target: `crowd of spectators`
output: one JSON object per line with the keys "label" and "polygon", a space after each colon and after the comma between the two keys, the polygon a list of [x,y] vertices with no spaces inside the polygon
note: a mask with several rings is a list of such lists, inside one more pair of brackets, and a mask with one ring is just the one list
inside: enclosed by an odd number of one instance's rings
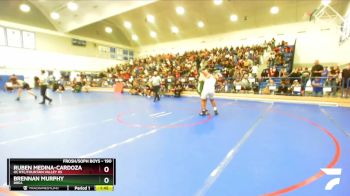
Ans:
{"label": "crowd of spectators", "polygon": [[[267,85],[266,85],[263,94],[273,94],[296,95],[300,95],[311,94],[315,96],[323,96],[324,94],[329,95],[335,96],[342,86],[346,87],[346,82],[349,77],[347,72],[350,70],[350,65],[342,71],[338,65],[332,66],[322,66],[317,59],[311,69],[307,67],[302,67],[294,68],[290,74],[280,74],[284,72],[280,72],[280,73],[273,68],[270,68],[263,71],[261,75],[261,81],[269,80]],[[270,86],[276,87],[276,89],[271,88]],[[271,92],[267,91],[267,88],[271,90]],[[278,81],[278,85],[277,86],[276,81]]]}
{"label": "crowd of spectators", "polygon": [[[324,92],[328,95],[335,95],[341,89],[342,79],[346,78],[339,66],[323,67],[318,60],[310,70],[307,66],[301,67],[293,68],[294,45],[290,45],[285,40],[278,43],[273,39],[268,42],[266,41],[262,44],[250,46],[216,48],[209,50],[207,49],[195,51],[189,51],[182,54],[162,54],[133,60],[129,63],[117,65],[108,69],[104,72],[99,73],[99,77],[104,79],[101,86],[111,86],[117,82],[122,82],[125,88],[130,89],[130,94],[135,95],[152,96],[151,87],[149,81],[154,71],[160,73],[162,80],[160,94],[168,96],[180,96],[182,91],[195,91],[197,86],[197,81],[199,70],[204,67],[214,70],[217,79],[216,88],[216,92],[232,92],[266,94],[299,95],[309,95],[322,96]],[[320,77],[320,80],[314,80],[315,77]]]}
{"label": "crowd of spectators", "polygon": [[216,91],[221,92],[239,92],[237,91],[248,92],[253,91],[257,93],[259,88],[258,71],[260,66],[264,65],[277,70],[283,70],[287,73],[291,69],[293,57],[293,52],[294,46],[290,46],[287,42],[276,43],[275,38],[268,42],[258,45],[249,46],[216,48],[209,50],[207,49],[195,51],[189,51],[182,54],[166,54],[151,56],[134,60],[129,63],[117,65],[108,69],[100,74],[105,81],[106,85],[111,85],[116,82],[123,82],[125,88],[130,89],[130,94],[151,96],[149,80],[155,71],[161,74],[162,80],[161,91],[162,95],[179,96],[183,90],[196,90],[198,74],[200,69],[205,67],[214,70],[217,77]]}
{"label": "crowd of spectators", "polygon": [[97,73],[73,73],[61,72],[59,77],[55,77],[53,73],[49,72],[49,82],[55,92],[63,92],[66,86],[71,86],[74,92],[89,92],[91,87],[112,87],[118,83],[123,85],[123,88],[129,89],[129,94],[151,97],[152,95],[150,80],[154,72],[158,72],[162,79],[160,87],[160,95],[179,97],[183,91],[197,91],[197,81],[200,70],[204,68],[210,69],[214,72],[217,79],[216,86],[216,92],[229,93],[233,92],[263,94],[302,95],[308,95],[321,96],[325,94],[335,96],[342,86],[345,86],[350,74],[350,64],[342,71],[339,66],[322,66],[317,59],[312,68],[299,66],[293,69],[293,65],[294,45],[290,45],[284,41],[277,43],[274,38],[268,42],[258,45],[249,46],[216,48],[210,50],[206,49],[195,51],[189,51],[182,54],[162,54],[133,60],[128,63],[121,64],[109,68],[105,71]]}

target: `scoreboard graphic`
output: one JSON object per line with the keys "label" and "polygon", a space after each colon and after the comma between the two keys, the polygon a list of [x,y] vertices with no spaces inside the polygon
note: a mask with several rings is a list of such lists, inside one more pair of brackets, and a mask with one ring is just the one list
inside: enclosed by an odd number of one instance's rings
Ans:
{"label": "scoreboard graphic", "polygon": [[7,159],[7,183],[10,189],[14,191],[113,191],[116,183],[115,174],[115,159],[109,158],[66,158],[62,159]]}

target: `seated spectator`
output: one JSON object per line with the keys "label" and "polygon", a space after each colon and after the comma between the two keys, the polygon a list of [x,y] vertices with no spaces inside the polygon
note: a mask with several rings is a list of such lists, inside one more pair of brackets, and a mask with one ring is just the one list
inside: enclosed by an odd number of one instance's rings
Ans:
{"label": "seated spectator", "polygon": [[257,77],[258,69],[258,65],[254,64],[256,65],[253,65],[251,69],[252,69],[252,75],[255,79]]}
{"label": "seated spectator", "polygon": [[268,72],[268,77],[271,77],[269,78],[274,77],[278,77],[279,75],[279,73],[276,67],[277,66],[274,66],[270,68]]}
{"label": "seated spectator", "polygon": [[301,93],[301,85],[298,80],[294,80],[291,86],[292,95],[300,95]]}
{"label": "seated spectator", "polygon": [[267,79],[269,76],[269,69],[264,69],[261,73],[261,80],[262,82],[267,80]]}
{"label": "seated spectator", "polygon": [[313,92],[313,96],[322,96],[323,94],[323,85],[321,79],[319,77],[315,78],[312,82]]}
{"label": "seated spectator", "polygon": [[180,97],[181,95],[182,90],[183,92],[183,88],[181,84],[182,83],[177,82],[174,89],[174,97]]}
{"label": "seated spectator", "polygon": [[233,91],[236,92],[240,92],[242,89],[242,85],[240,80],[238,79],[237,79],[233,81]]}
{"label": "seated spectator", "polygon": [[241,84],[243,92],[245,92],[245,93],[251,90],[251,85],[248,79],[248,74],[245,74],[241,81]]}
{"label": "seated spectator", "polygon": [[162,82],[160,87],[159,94],[160,96],[164,96],[167,92],[167,91],[165,83]]}
{"label": "seated spectator", "polygon": [[143,92],[143,96],[147,96],[149,99],[152,95],[152,91],[150,86],[148,85],[146,85]]}
{"label": "seated spectator", "polygon": [[276,85],[274,80],[270,78],[268,83],[266,87],[268,89],[269,93],[270,94],[274,94],[276,89]]}
{"label": "seated spectator", "polygon": [[282,81],[279,87],[278,88],[277,93],[283,95],[288,95],[290,94],[290,90],[287,85],[286,82],[287,81]]}
{"label": "seated spectator", "polygon": [[63,85],[62,84],[58,84],[58,88],[56,90],[57,93],[61,93],[65,91],[65,89]]}
{"label": "seated spectator", "polygon": [[323,79],[323,94],[328,95],[326,96],[330,96],[332,93],[332,84],[330,79],[328,77],[327,79]]}
{"label": "seated spectator", "polygon": [[82,91],[83,92],[84,92],[88,93],[91,87],[89,83],[90,82],[83,82]]}
{"label": "seated spectator", "polygon": [[252,85],[252,87],[254,94],[259,94],[259,83],[257,82],[253,82]]}
{"label": "seated spectator", "polygon": [[168,86],[168,90],[165,94],[165,96],[174,96],[175,94],[175,86],[171,85],[173,86]]}
{"label": "seated spectator", "polygon": [[72,91],[75,93],[80,93],[82,88],[82,86],[78,84],[74,84],[72,87]]}
{"label": "seated spectator", "polygon": [[225,80],[224,86],[225,90],[224,92],[227,93],[231,92],[233,89],[233,84],[232,80]]}

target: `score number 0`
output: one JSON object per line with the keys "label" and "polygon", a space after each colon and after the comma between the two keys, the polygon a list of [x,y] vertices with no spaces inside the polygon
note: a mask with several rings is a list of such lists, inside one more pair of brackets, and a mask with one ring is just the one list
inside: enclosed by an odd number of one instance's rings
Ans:
{"label": "score number 0", "polygon": [[[107,166],[105,166],[104,169],[103,169],[105,173],[108,173],[109,171],[109,167]],[[109,178],[107,177],[104,178],[104,183],[107,184],[109,183]]]}

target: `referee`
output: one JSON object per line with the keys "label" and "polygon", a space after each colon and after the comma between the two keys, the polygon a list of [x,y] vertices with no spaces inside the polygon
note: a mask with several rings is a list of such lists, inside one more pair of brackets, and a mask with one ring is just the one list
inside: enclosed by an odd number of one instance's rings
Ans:
{"label": "referee", "polygon": [[48,100],[50,104],[52,101],[53,100],[46,95],[46,91],[48,87],[48,79],[46,75],[45,76],[45,72],[43,69],[41,72],[41,76],[40,74],[39,79],[40,88],[41,96],[43,97],[43,101],[38,104],[45,104],[45,100]]}
{"label": "referee", "polygon": [[153,87],[154,97],[154,102],[156,101],[160,101],[159,90],[160,90],[161,78],[155,70],[154,75],[151,79],[152,87]]}

